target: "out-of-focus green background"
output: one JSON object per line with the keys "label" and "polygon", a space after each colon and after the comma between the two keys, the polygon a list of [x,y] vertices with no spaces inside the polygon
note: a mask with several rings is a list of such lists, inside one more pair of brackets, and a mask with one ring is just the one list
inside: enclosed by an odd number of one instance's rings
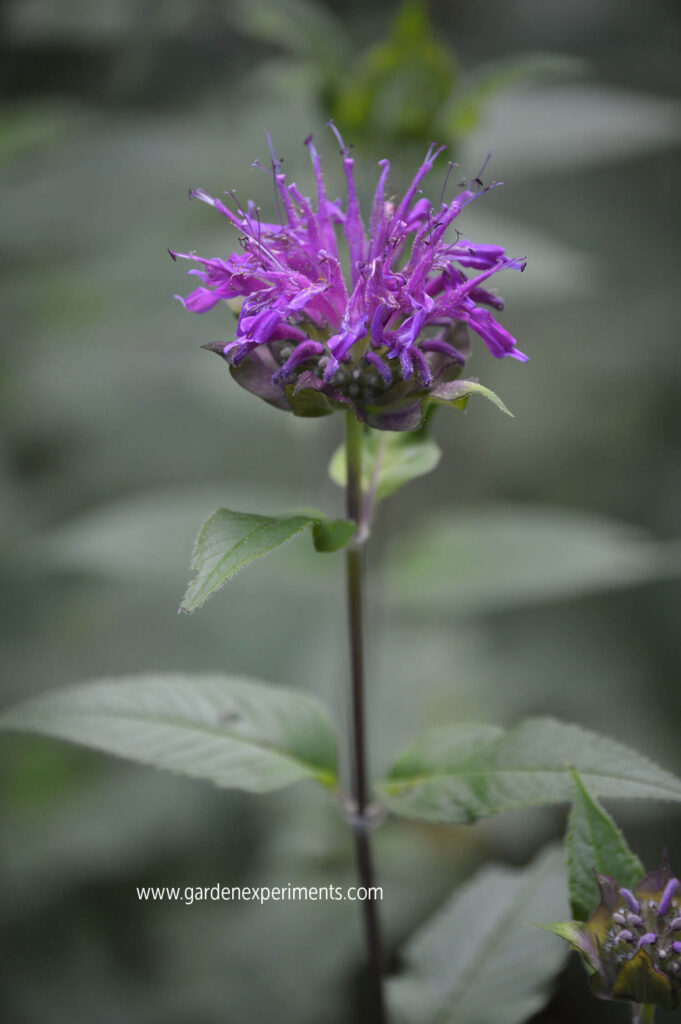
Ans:
{"label": "out-of-focus green background", "polygon": [[[263,512],[306,504],[339,511],[340,497],[324,473],[342,421],[296,421],[243,393],[199,343],[230,336],[227,312],[191,317],[171,297],[188,289],[183,267],[169,262],[166,247],[225,255],[236,238],[214,212],[185,198],[191,185],[270,202],[268,180],[249,163],[265,156],[264,128],[304,193],[312,184],[302,140],[312,130],[322,150],[332,195],[342,193],[340,162],[324,123],[332,113],[353,143],[365,201],[381,155],[392,158],[394,186],[402,188],[432,136],[446,142],[469,178],[494,149],[489,175],[506,182],[465,212],[465,234],[529,257],[527,271],[497,282],[509,305],[503,320],[532,358],[527,366],[496,361],[478,343],[470,370],[502,395],[517,416],[511,422],[482,402],[436,417],[433,430],[445,453],[440,469],[385,505],[377,527],[370,601],[370,715],[375,771],[418,730],[456,716],[510,723],[529,713],[551,713],[617,736],[679,773],[681,500],[678,321],[680,125],[679,12],[674,0],[496,0],[435,3],[431,29],[413,5],[398,20],[390,2],[17,0],[2,4],[0,155],[2,190],[2,565],[3,704],[72,681],[150,669],[225,670],[313,690],[345,721],[341,557],[315,556],[305,540],[253,566],[195,617],[176,617],[197,522],[217,506]],[[195,905],[138,903],[136,885],[351,884],[352,850],[335,810],[311,784],[257,800],[129,765],[56,743],[16,736],[2,741],[2,1019],[11,1024],[213,1024],[244,1021],[313,1024],[358,1020],[360,936],[357,908],[350,904]],[[469,831],[390,822],[376,837],[390,950],[478,863],[494,859],[521,863],[564,827],[563,809],[502,817]],[[651,868],[665,843],[681,864],[681,819],[669,804],[612,806]],[[541,1021],[619,1021],[625,1010],[590,1001],[583,972],[572,962]],[[444,169],[430,187],[437,200]]]}

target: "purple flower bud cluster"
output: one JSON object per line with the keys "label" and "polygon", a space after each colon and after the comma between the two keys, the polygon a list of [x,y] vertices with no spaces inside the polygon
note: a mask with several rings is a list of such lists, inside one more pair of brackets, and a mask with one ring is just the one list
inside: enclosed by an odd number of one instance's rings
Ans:
{"label": "purple flower bud cluster", "polygon": [[583,956],[590,970],[592,990],[601,998],[627,1000],[634,1003],[656,1005],[669,1012],[681,1003],[681,882],[672,873],[666,853],[660,868],[644,877],[633,891],[621,886],[611,876],[595,875],[602,901],[586,924],[571,921],[563,934]]}
{"label": "purple flower bud cluster", "polygon": [[609,958],[617,968],[623,967],[638,950],[645,949],[650,959],[653,968],[663,971],[681,984],[681,913],[679,901],[676,897],[680,884],[678,877],[671,877],[666,881],[659,900],[647,898],[647,893],[639,891],[639,899],[627,888],[619,888],[619,895],[623,901],[623,906],[612,914],[612,923],[607,931],[602,946],[602,957]]}
{"label": "purple flower bud cluster", "polygon": [[[416,429],[423,419],[423,399],[460,375],[468,353],[468,329],[480,336],[493,356],[525,360],[514,339],[489,311],[503,309],[503,301],[484,286],[499,269],[524,270],[525,260],[510,258],[500,245],[475,243],[448,231],[466,206],[490,188],[478,180],[447,202],[443,195],[437,207],[420,194],[420,186],[444,147],[432,146],[401,199],[388,192],[390,164],[383,160],[367,229],[362,219],[354,179],[354,160],[335,126],[331,124],[342,153],[347,189],[347,203],[327,198],[319,156],[310,136],[307,140],[316,183],[316,204],[304,196],[293,181],[289,184],[271,147],[271,171],[280,222],[264,222],[252,201],[244,207],[229,193],[235,208],[197,188],[190,194],[218,210],[239,231],[241,251],[231,253],[226,259],[171,251],[173,258],[189,259],[200,266],[189,271],[202,283],[185,298],[177,296],[187,310],[204,314],[223,299],[239,310],[234,338],[205,346],[225,357],[237,382],[272,404],[300,415],[322,415],[337,409],[351,409],[359,419],[381,429]],[[343,232],[349,272],[345,274],[337,234]]]}

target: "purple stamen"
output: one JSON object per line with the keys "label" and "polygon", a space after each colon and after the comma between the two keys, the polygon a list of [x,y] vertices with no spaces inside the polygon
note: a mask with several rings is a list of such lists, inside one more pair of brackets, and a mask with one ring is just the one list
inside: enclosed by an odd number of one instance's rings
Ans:
{"label": "purple stamen", "polygon": [[654,933],[650,932],[645,934],[639,939],[638,944],[639,949],[647,945],[652,945],[656,943],[658,936]]}
{"label": "purple stamen", "polygon": [[681,942],[676,941],[672,943],[672,948],[674,952],[678,954],[681,953]]}

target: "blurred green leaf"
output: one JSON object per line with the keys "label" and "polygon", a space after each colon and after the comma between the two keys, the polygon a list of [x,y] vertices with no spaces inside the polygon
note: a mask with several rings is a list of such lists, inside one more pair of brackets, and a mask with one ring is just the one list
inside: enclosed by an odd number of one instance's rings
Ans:
{"label": "blurred green leaf", "polygon": [[[559,84],[498,93],[488,105],[484,123],[485,138],[494,139],[495,167],[503,164],[503,178],[517,180],[524,175],[542,177],[554,173],[565,175],[607,163],[611,166],[677,145],[681,134],[679,123],[679,102],[677,98],[642,92],[634,88],[618,88],[590,81]],[[476,134],[461,149],[459,156],[463,167],[478,166],[480,158],[480,137]],[[532,251],[532,266],[536,265],[536,256]]]}
{"label": "blurred green leaf", "polygon": [[574,784],[574,795],[566,839],[568,858],[568,876],[571,906],[574,918],[579,921],[587,921],[598,905],[599,895],[593,872],[612,876],[623,886],[634,889],[644,874],[644,868],[638,857],[630,850],[623,834],[611,817],[586,788],[579,774],[576,770],[573,774]]}
{"label": "blurred green leaf", "polygon": [[601,796],[681,800],[681,780],[631,749],[599,734],[549,718],[533,718],[506,732],[492,726],[458,724],[439,727],[428,732],[403,753],[379,788],[386,805],[397,814],[418,819],[451,823],[470,823],[506,810],[571,800],[573,791],[572,768],[578,769],[588,787]]}
{"label": "blurred green leaf", "polygon": [[78,112],[71,106],[64,102],[43,99],[28,102],[5,104],[0,108],[0,167],[18,158],[25,158],[56,144],[85,119],[83,114]]}
{"label": "blurred green leaf", "polygon": [[213,513],[203,524],[197,537],[192,563],[195,574],[186,591],[180,611],[191,612],[197,609],[247,563],[272,551],[309,527],[312,529],[315,548],[322,552],[333,552],[346,545],[357,527],[354,523],[342,520],[330,521],[320,513],[283,517],[271,517],[220,509]]}
{"label": "blurred green leaf", "polygon": [[454,91],[440,118],[440,123],[445,134],[457,137],[470,133],[478,126],[488,103],[500,93],[522,85],[559,79],[563,80],[585,75],[589,69],[588,62],[582,58],[563,54],[546,52],[530,52],[479,65],[468,75],[462,86]]}
{"label": "blurred green leaf", "polygon": [[[380,500],[389,496],[410,481],[428,473],[436,468],[441,458],[441,450],[435,441],[424,436],[419,432],[397,432],[366,430],[363,434],[362,457],[362,490],[368,494],[375,485],[376,498]],[[337,485],[344,488],[347,481],[345,445],[343,443],[335,452],[329,464],[329,475]]]}
{"label": "blurred green leaf", "polygon": [[561,850],[549,849],[524,869],[486,868],[462,889],[411,938],[403,953],[404,971],[389,983],[389,997],[396,1024],[521,1024],[546,1002],[551,979],[561,968],[567,951],[525,925],[528,920],[565,916],[567,906]]}
{"label": "blurred green leaf", "polygon": [[258,4],[246,0],[231,0],[229,7],[229,19],[244,33],[263,42],[288,49],[294,55],[314,61],[326,74],[338,64],[349,46],[343,22],[324,6],[304,0],[259,0]]}
{"label": "blurred green leaf", "polygon": [[387,38],[364,53],[349,74],[338,83],[338,93],[331,111],[343,130],[358,136],[365,135],[378,139],[429,139],[432,135],[434,115],[450,93],[457,74],[456,62],[453,55],[438,39],[431,25],[426,0],[406,0],[398,10]]}
{"label": "blurred green leaf", "polygon": [[424,523],[421,529],[396,544],[387,561],[386,591],[394,603],[431,610],[481,612],[527,603],[565,598],[598,590],[632,585],[681,573],[681,547],[675,543],[658,543],[645,531],[616,521],[575,511],[528,505],[490,505],[486,507],[450,511],[445,518]]}
{"label": "blurred green leaf", "polygon": [[101,574],[118,579],[149,582],[155,579],[174,581],[185,576],[187,553],[196,539],[196,521],[204,517],[206,507],[216,507],[228,498],[231,503],[244,506],[265,504],[277,514],[289,512],[299,498],[297,492],[267,485],[260,487],[238,487],[231,480],[229,485],[200,486],[184,489],[161,488],[133,493],[88,509],[24,542],[13,554],[16,566],[29,564],[40,570],[62,570]]}
{"label": "blurred green leaf", "polygon": [[332,787],[335,783],[336,757],[334,732],[321,706],[314,700],[297,692],[227,676],[211,675],[197,676],[170,674],[97,681],[46,694],[7,710],[0,717],[0,729],[27,731],[64,739],[149,765],[208,780],[220,786],[260,793],[278,789],[308,777]]}

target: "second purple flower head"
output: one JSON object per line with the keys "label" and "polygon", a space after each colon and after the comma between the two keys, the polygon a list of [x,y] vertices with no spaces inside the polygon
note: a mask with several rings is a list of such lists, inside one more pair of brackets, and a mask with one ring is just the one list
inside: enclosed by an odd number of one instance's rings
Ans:
{"label": "second purple flower head", "polygon": [[[437,207],[421,194],[420,186],[444,147],[431,147],[405,194],[399,199],[389,194],[389,162],[382,159],[367,232],[361,216],[353,176],[354,161],[335,126],[330,125],[340,144],[347,184],[347,203],[327,198],[319,156],[310,136],[307,140],[316,181],[315,205],[285,176],[273,151],[271,168],[280,223],[264,223],[255,204],[241,205],[231,193],[234,209],[198,188],[191,194],[217,209],[238,230],[240,249],[224,259],[170,251],[172,256],[200,264],[191,271],[202,283],[182,301],[186,309],[203,314],[224,299],[239,313],[235,337],[205,346],[225,357],[235,381],[273,405],[301,416],[318,416],[345,408],[376,429],[413,430],[421,426],[428,403],[454,401],[466,392],[460,377],[469,353],[469,329],[479,335],[494,356],[525,360],[514,339],[489,311],[503,309],[503,301],[485,287],[486,280],[502,268],[524,270],[525,260],[508,257],[501,246],[475,243],[447,231],[464,208],[488,189],[478,180],[447,203],[443,195]],[[345,235],[349,272],[344,275],[337,233]]]}

